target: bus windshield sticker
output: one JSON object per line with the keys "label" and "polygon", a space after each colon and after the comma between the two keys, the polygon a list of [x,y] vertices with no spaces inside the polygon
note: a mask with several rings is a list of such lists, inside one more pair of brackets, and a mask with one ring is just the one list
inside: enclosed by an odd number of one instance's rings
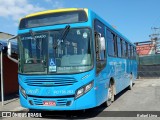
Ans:
{"label": "bus windshield sticker", "polygon": [[81,34],[79,29],[78,31],[77,29],[77,35],[80,35]]}
{"label": "bus windshield sticker", "polygon": [[52,57],[49,61],[49,72],[56,72],[56,66],[53,58]]}
{"label": "bus windshield sticker", "polygon": [[83,33],[83,38],[87,38],[87,36],[88,36],[86,32]]}

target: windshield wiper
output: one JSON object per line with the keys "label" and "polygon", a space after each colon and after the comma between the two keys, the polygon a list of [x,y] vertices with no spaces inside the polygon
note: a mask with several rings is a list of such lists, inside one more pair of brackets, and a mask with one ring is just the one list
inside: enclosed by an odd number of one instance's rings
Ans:
{"label": "windshield wiper", "polygon": [[70,25],[67,25],[64,30],[62,34],[62,36],[61,40],[64,40],[66,37],[70,29]]}
{"label": "windshield wiper", "polygon": [[54,45],[54,49],[56,49],[63,41],[64,43],[64,41],[66,37],[69,32],[70,28],[70,25],[66,25],[66,27],[64,29],[62,34],[60,35],[62,36],[61,39],[58,39],[56,44]]}

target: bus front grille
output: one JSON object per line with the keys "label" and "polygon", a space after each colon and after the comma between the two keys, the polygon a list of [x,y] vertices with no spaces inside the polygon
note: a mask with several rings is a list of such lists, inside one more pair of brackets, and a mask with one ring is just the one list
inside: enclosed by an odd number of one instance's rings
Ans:
{"label": "bus front grille", "polygon": [[52,87],[65,86],[72,85],[77,82],[77,80],[73,78],[28,78],[24,81],[28,86],[32,86],[47,87]]}

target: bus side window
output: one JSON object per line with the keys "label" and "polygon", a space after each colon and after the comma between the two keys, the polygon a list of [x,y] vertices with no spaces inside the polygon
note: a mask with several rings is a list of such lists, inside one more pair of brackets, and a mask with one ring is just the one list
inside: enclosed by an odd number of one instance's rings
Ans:
{"label": "bus side window", "polygon": [[128,44],[129,43],[125,42],[126,50],[125,57],[128,58]]}
{"label": "bus side window", "polygon": [[130,58],[133,59],[133,48],[130,44]]}
{"label": "bus side window", "polygon": [[114,50],[114,34],[111,33],[110,30],[107,29],[107,33],[105,34],[107,34],[107,38],[108,48],[108,55],[113,56],[114,56],[115,53],[114,52],[115,48]]}
{"label": "bus side window", "polygon": [[107,28],[107,34],[106,32],[107,36],[108,50],[108,55],[112,56],[117,57],[118,53],[117,42],[117,36],[109,30]]}
{"label": "bus side window", "polygon": [[128,57],[130,60],[131,56],[131,51],[130,44],[128,44]]}
{"label": "bus side window", "polygon": [[123,41],[124,40],[120,39],[121,49],[121,57],[125,56],[124,55],[123,46]]}
{"label": "bus side window", "polygon": [[127,51],[128,46],[127,48],[127,44],[123,39],[123,57],[126,58],[127,56],[128,51],[127,53],[128,49]]}
{"label": "bus side window", "polygon": [[114,45],[114,55],[116,58],[118,53],[117,48],[117,37],[114,33],[113,37],[114,35],[113,39]]}
{"label": "bus side window", "polygon": [[118,53],[118,57],[121,57],[122,53],[121,44],[121,40],[118,36],[117,41],[117,47]]}

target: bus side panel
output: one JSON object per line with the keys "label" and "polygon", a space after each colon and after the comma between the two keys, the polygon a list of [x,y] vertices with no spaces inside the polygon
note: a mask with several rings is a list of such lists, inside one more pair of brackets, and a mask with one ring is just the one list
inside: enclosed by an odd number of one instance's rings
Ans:
{"label": "bus side panel", "polygon": [[130,62],[131,61],[126,59],[120,58],[108,57],[108,66],[107,66],[109,70],[108,75],[111,79],[111,76],[115,81],[116,93],[119,93],[120,92],[128,86],[130,81],[130,74],[132,66]]}
{"label": "bus side panel", "polygon": [[105,68],[97,75],[96,80],[96,87],[95,85],[96,92],[96,96],[97,106],[101,105],[102,103],[106,101],[108,94],[109,79],[107,79],[107,76],[108,70],[109,69]]}
{"label": "bus side panel", "polygon": [[124,69],[125,71],[124,61],[120,61],[118,58],[108,57],[108,63],[107,67],[109,71],[108,74],[108,76],[110,79],[113,78],[115,82],[116,93],[119,93],[121,90],[123,86],[123,81],[122,77],[123,79]]}

